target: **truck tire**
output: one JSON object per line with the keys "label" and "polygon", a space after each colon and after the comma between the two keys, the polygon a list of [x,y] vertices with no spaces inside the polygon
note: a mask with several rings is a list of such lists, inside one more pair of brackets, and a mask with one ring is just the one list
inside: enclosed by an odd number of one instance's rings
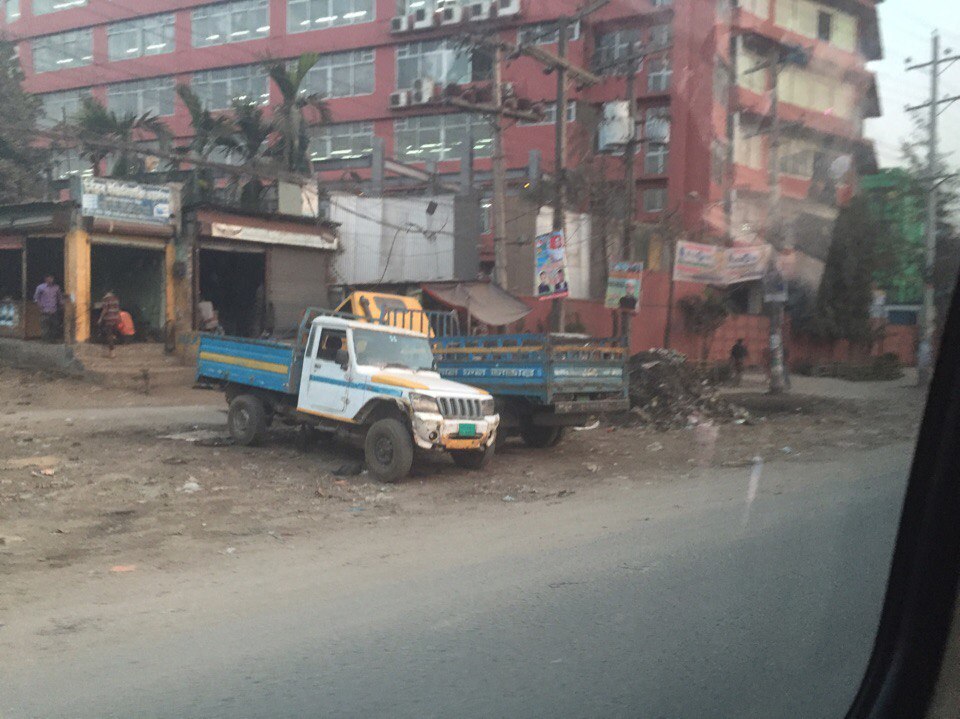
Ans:
{"label": "truck tire", "polygon": [[452,459],[457,466],[463,469],[474,471],[484,469],[494,455],[496,447],[492,444],[485,449],[475,450],[454,450],[450,452]]}
{"label": "truck tire", "polygon": [[412,467],[414,456],[413,440],[408,429],[399,420],[391,418],[377,420],[367,431],[364,443],[365,456],[367,467],[379,480],[389,483],[395,483],[408,475]]}
{"label": "truck tire", "polygon": [[562,427],[539,426],[528,423],[521,427],[520,433],[523,440],[528,447],[541,449],[555,447],[562,439],[564,432]]}
{"label": "truck tire", "polygon": [[266,428],[266,409],[263,403],[257,396],[246,394],[237,396],[231,401],[228,412],[227,421],[230,435],[239,445],[247,446],[257,443],[262,437]]}

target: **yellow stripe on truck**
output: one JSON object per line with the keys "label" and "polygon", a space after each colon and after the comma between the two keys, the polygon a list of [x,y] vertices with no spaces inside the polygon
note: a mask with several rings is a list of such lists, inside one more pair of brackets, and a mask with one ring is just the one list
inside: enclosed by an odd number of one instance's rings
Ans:
{"label": "yellow stripe on truck", "polygon": [[250,369],[254,369],[284,375],[288,374],[289,368],[283,364],[273,363],[239,357],[211,352],[200,352],[200,359],[209,361],[238,366]]}
{"label": "yellow stripe on truck", "polygon": [[418,390],[428,390],[428,386],[408,379],[381,374],[371,376],[372,382],[389,386]]}

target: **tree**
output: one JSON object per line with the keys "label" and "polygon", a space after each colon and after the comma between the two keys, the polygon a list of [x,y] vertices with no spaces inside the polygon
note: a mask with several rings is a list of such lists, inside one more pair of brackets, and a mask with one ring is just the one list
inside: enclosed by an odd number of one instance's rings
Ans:
{"label": "tree", "polygon": [[[202,101],[189,85],[179,84],[176,89],[177,94],[190,114],[193,136],[188,145],[177,150],[182,153],[202,160],[208,160],[215,151],[222,147],[231,136],[235,127],[227,115],[216,115],[204,107]],[[194,169],[194,175],[199,196],[204,199],[211,195],[214,185],[214,173],[207,168],[199,167]]]}
{"label": "tree", "polygon": [[698,336],[701,341],[701,361],[707,360],[714,335],[729,315],[729,308],[725,297],[721,294],[708,288],[703,295],[691,295],[682,298],[678,303],[683,318],[685,329],[692,334]]}
{"label": "tree", "polygon": [[[273,124],[265,119],[262,108],[255,103],[245,100],[234,100],[233,105],[233,115],[231,123],[231,133],[219,141],[219,145],[225,149],[230,157],[242,164],[247,165],[260,162],[271,153],[270,139],[274,132]],[[240,201],[242,205],[254,208],[259,207],[263,191],[263,183],[255,176],[250,179],[237,185],[240,189]]]}
{"label": "tree", "polygon": [[[126,147],[151,136],[158,141],[162,150],[169,150],[171,133],[164,123],[151,113],[140,115],[130,113],[119,115],[105,107],[99,100],[85,95],[73,122],[80,136],[80,154],[91,162],[95,176],[100,176],[104,162],[109,158],[114,159],[108,173],[113,177],[124,178],[144,171],[145,166],[142,154],[133,151]],[[116,143],[117,148],[111,148],[103,142]]]}
{"label": "tree", "polygon": [[319,59],[317,53],[306,53],[292,63],[281,61],[269,61],[265,66],[270,77],[280,92],[283,101],[274,109],[274,128],[278,134],[272,149],[274,155],[280,159],[285,170],[307,174],[313,173],[309,153],[310,128],[329,123],[331,118],[329,109],[322,95],[308,92],[304,87],[304,81]]}
{"label": "tree", "polygon": [[841,208],[834,226],[824,271],[818,293],[814,318],[811,324],[813,334],[828,340],[846,339],[855,344],[868,343],[873,340],[869,314],[873,290],[873,275],[878,263],[878,238],[880,230],[871,213],[866,198],[857,195],[847,207]]}
{"label": "tree", "polygon": [[47,163],[45,151],[34,146],[36,137],[33,131],[40,115],[40,98],[23,91],[21,84],[24,77],[13,43],[0,39],[0,94],[3,98],[0,108],[0,180],[0,203],[19,202],[29,198],[39,198],[43,196],[44,184],[42,170]]}

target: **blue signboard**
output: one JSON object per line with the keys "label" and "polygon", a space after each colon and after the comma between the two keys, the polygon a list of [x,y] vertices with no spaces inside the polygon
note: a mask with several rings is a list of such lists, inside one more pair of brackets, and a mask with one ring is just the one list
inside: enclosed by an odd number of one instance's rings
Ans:
{"label": "blue signboard", "polygon": [[144,224],[167,225],[171,223],[171,204],[172,192],[168,186],[142,184],[105,178],[85,177],[80,181],[81,209],[83,216],[104,219]]}

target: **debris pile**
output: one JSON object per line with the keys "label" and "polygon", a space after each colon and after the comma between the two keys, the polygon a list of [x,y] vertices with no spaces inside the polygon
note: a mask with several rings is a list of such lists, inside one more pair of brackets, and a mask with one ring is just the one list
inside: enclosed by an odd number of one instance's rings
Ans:
{"label": "debris pile", "polygon": [[749,420],[749,412],[729,403],[721,396],[716,387],[703,372],[687,361],[686,356],[673,350],[653,349],[633,355],[628,362],[629,388],[632,420],[663,430],[688,427],[709,420]]}

